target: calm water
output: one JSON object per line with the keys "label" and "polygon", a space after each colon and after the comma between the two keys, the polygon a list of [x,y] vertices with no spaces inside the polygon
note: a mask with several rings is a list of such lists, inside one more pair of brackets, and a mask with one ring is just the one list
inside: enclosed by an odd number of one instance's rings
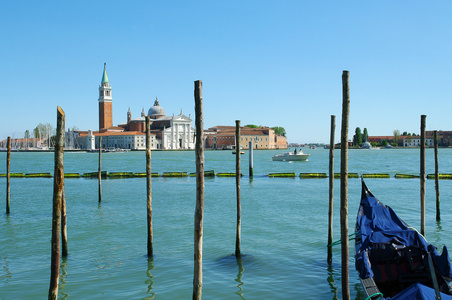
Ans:
{"label": "calm water", "polygon": [[[329,267],[326,262],[328,198],[328,179],[270,178],[263,175],[273,172],[328,172],[328,149],[304,150],[312,155],[308,162],[272,162],[271,156],[279,151],[254,151],[254,180],[248,178],[248,151],[242,158],[242,251],[245,255],[240,263],[232,255],[235,248],[235,178],[220,178],[206,179],[203,260],[203,299],[341,299],[340,245],[334,248],[333,266]],[[193,266],[193,232],[196,180],[189,178],[153,178],[152,185],[153,198],[154,260],[148,260],[146,256],[146,181],[142,178],[106,180],[102,183],[103,201],[100,207],[97,201],[97,179],[65,179],[69,244],[69,258],[62,260],[59,299],[190,299],[192,294]],[[0,299],[46,299],[50,278],[50,251],[53,179],[11,178],[11,215],[4,214],[6,178],[0,178],[0,194],[2,214],[0,220]],[[419,173],[419,150],[411,149],[383,150],[349,150],[349,172],[365,173],[382,172],[391,173]],[[366,179],[367,185],[380,200],[389,205],[410,225],[419,228],[419,179],[392,179]],[[442,217],[440,224],[435,221],[435,201],[434,180],[427,180],[426,199],[426,236],[430,243],[452,247],[452,181],[440,181]],[[195,152],[152,152],[152,172],[176,171],[195,172]],[[11,172],[53,172],[53,153],[12,153]],[[103,154],[103,169],[110,172],[121,171],[145,172],[145,152],[140,152]],[[81,173],[97,171],[97,155],[85,153],[65,153],[65,171]],[[228,151],[211,151],[205,153],[205,169],[220,172],[235,172],[235,156]],[[360,194],[360,179],[349,179],[349,229],[353,231]],[[363,299],[352,254],[350,260],[350,278],[352,299]],[[439,149],[440,173],[452,173],[452,149]],[[339,212],[339,180],[335,180],[334,241],[340,237]],[[434,173],[433,150],[428,148],[426,156],[427,173]],[[6,153],[0,153],[0,173],[6,173]],[[336,151],[336,172],[340,171],[340,151]]]}

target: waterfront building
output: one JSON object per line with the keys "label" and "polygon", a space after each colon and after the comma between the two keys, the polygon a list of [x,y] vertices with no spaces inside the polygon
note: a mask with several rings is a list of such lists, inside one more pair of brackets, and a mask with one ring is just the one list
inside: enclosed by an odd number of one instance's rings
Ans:
{"label": "waterfront building", "polygon": [[[404,147],[420,147],[421,142],[420,144],[421,137],[419,136],[398,136],[397,139],[397,146]],[[381,143],[385,140],[389,143],[394,143],[394,136],[369,136],[368,139],[371,142],[377,143]],[[433,131],[429,132],[426,131],[425,143],[427,147],[433,147]],[[451,133],[451,138],[452,136],[452,131]]]}
{"label": "waterfront building", "polygon": [[[240,130],[240,149],[249,149],[249,142],[252,141],[254,149],[287,149],[287,137],[275,134],[274,129],[267,127],[252,128],[248,127],[241,127]],[[215,126],[204,131],[204,135],[205,139],[204,143],[206,148],[215,149],[233,149],[235,146],[235,136],[236,126]]]}
{"label": "waterfront building", "polygon": [[[90,130],[86,132],[81,132],[77,140],[81,149],[90,150],[94,150],[99,148],[99,142],[101,137],[102,145],[102,149],[118,149],[141,150],[146,150],[146,134],[142,132],[132,131],[116,131],[94,132]],[[155,134],[151,134],[151,149],[159,149],[159,141],[157,141]]]}
{"label": "waterfront building", "polygon": [[[14,149],[33,149],[46,147],[49,140],[46,138],[13,138],[15,137],[11,138],[11,148]],[[0,149],[7,149],[7,139],[3,139],[5,140],[0,141]]]}
{"label": "waterfront building", "polygon": [[[140,117],[133,119],[130,107],[127,112],[127,121],[117,126],[113,126],[112,110],[113,109],[112,88],[109,82],[105,63],[101,83],[99,87],[99,131],[77,131],[73,134],[76,136],[76,143],[81,149],[92,150],[98,148],[100,137],[102,137],[102,148],[115,148],[135,150],[144,150],[146,146],[145,143],[145,133],[146,129],[145,120],[146,114],[143,107]],[[166,116],[165,110],[161,107],[157,98],[156,99],[153,106],[149,109],[147,114],[150,118],[151,140],[151,149],[177,150],[182,149],[194,149],[195,145],[194,136],[195,131],[191,126],[192,121],[190,115],[188,117],[183,114],[182,109],[179,115]]]}
{"label": "waterfront building", "polygon": [[[441,146],[452,146],[452,131],[446,131],[438,130],[437,133],[438,145]],[[426,131],[426,136],[433,137],[434,135],[434,131]]]}
{"label": "waterfront building", "polygon": [[[148,115],[150,118],[150,123],[151,133],[155,134],[158,140],[159,149],[175,150],[182,149],[194,149],[195,144],[194,137],[195,130],[191,126],[192,120],[190,114],[188,117],[184,115],[182,109],[181,110],[179,115],[166,116],[165,110],[160,105],[157,97],[152,107],[148,111]],[[127,115],[127,123],[117,125],[127,131],[138,131],[145,132],[145,118],[144,107],[139,118],[133,119],[129,108]]]}
{"label": "waterfront building", "polygon": [[[421,137],[419,136],[412,136],[408,137],[405,137],[403,140],[403,147],[420,147],[421,145]],[[426,135],[425,140],[425,146],[429,147],[433,147],[434,146],[433,139],[432,137],[427,137]]]}

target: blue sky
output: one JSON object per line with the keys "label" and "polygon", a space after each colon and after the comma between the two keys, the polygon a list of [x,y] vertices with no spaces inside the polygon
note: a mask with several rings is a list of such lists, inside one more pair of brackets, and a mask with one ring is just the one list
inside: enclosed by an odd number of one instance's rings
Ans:
{"label": "blue sky", "polygon": [[182,111],[194,119],[194,104],[193,89],[195,80],[203,80],[204,128],[220,125],[250,124],[285,127],[289,143],[329,142],[330,116],[336,114],[336,141],[340,141],[342,98],[342,70],[350,70],[350,139],[356,127],[367,128],[370,135],[391,135],[396,130],[420,133],[420,115],[427,114],[427,130],[451,130],[452,92],[452,1],[214,1],[205,1],[0,1],[0,140],[8,136],[22,136],[25,130],[31,130],[39,123],[56,124],[56,106],[61,106],[66,114],[66,128],[75,126],[84,130],[98,128],[98,90],[105,61],[112,90],[114,124],[125,123],[128,107],[137,118],[143,108],[147,111],[157,97],[168,115]]}

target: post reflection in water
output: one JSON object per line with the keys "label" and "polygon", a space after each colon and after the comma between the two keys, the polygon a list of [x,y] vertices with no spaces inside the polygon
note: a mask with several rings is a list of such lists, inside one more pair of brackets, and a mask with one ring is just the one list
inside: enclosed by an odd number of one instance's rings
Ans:
{"label": "post reflection in water", "polygon": [[9,268],[9,260],[8,256],[4,256],[6,257],[2,257],[3,263],[2,261],[3,273],[0,277],[5,282],[5,286],[7,286],[8,285],[11,278],[12,278],[12,274]]}
{"label": "post reflection in water", "polygon": [[[9,266],[10,262],[9,259],[9,255],[2,253],[2,263],[0,263],[0,265],[3,269],[3,275],[1,272],[0,279],[4,280],[5,286],[9,285],[9,282],[12,277],[12,273],[10,270]],[[6,224],[7,232],[6,236],[2,237],[7,240],[3,242],[6,244],[11,245],[15,248],[15,238],[14,240],[15,233],[13,229],[13,227],[11,223],[10,215],[6,215]]]}
{"label": "post reflection in water", "polygon": [[242,299],[245,300],[247,299],[243,296],[243,291],[242,287],[244,284],[242,280],[242,278],[244,270],[242,257],[236,257],[238,269],[237,279],[236,277],[235,281],[239,283],[237,286],[239,290],[235,293]]}
{"label": "post reflection in water", "polygon": [[328,268],[327,269],[328,273],[328,277],[327,280],[330,287],[330,289],[333,294],[333,300],[338,300],[337,293],[338,295],[338,289],[335,285],[336,283],[334,279],[334,269],[332,265],[330,264],[328,264]]}
{"label": "post reflection in water", "polygon": [[441,233],[439,232],[443,231],[440,219],[439,221],[435,222],[437,223],[437,233]]}
{"label": "post reflection in water", "polygon": [[444,243],[441,243],[441,234],[443,230],[441,223],[441,220],[437,220],[439,221],[436,221],[436,229],[434,233],[434,237],[435,237],[434,241],[432,243],[436,245],[437,245],[438,248],[440,248],[439,246],[440,244],[445,245]]}
{"label": "post reflection in water", "polygon": [[63,257],[61,258],[60,271],[60,277],[59,292],[61,296],[62,297],[58,297],[62,299],[67,299],[69,295],[69,294],[64,292],[64,288],[66,285],[66,279],[68,274],[67,271],[68,261],[67,257]]}
{"label": "post reflection in water", "polygon": [[152,292],[154,282],[153,281],[153,276],[151,272],[155,267],[153,262],[153,258],[151,257],[149,258],[148,259],[148,266],[146,274],[148,278],[145,282],[148,286],[147,293],[150,296],[143,299],[148,300],[154,299],[156,293]]}

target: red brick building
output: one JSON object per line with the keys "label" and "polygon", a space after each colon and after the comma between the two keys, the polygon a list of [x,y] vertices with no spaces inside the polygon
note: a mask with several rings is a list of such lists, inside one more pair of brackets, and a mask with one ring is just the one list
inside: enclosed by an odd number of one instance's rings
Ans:
{"label": "red brick building", "polygon": [[[240,133],[241,137],[240,142],[240,149],[249,149],[249,142],[253,142],[253,149],[287,149],[287,137],[275,134],[274,129],[267,127],[254,128],[246,127],[240,127]],[[204,131],[205,143],[205,148],[216,149],[231,149],[235,148],[235,133],[236,129],[235,126],[215,126]]]}
{"label": "red brick building", "polygon": [[[452,146],[452,131],[444,131],[438,130],[437,133],[438,145],[441,146]],[[433,137],[434,133],[434,131],[426,131],[426,136]]]}

